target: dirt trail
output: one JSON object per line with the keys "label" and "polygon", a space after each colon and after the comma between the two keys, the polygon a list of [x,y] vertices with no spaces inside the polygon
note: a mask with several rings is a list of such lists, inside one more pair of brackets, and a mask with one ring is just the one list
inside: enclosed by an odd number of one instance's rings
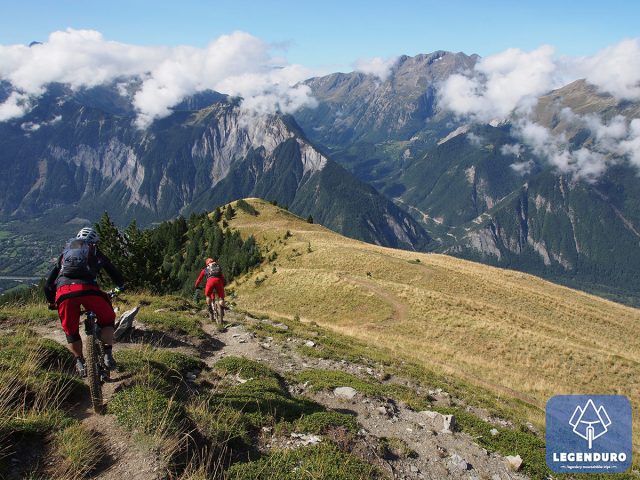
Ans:
{"label": "dirt trail", "polygon": [[[307,395],[330,409],[356,415],[358,421],[363,427],[359,434],[359,440],[367,449],[378,443],[381,437],[402,439],[410,449],[417,454],[414,458],[398,458],[394,460],[379,460],[393,479],[520,479],[526,477],[511,470],[502,457],[489,453],[477,445],[469,435],[461,433],[442,433],[430,418],[390,399],[368,398],[359,393],[350,399],[338,397],[332,392],[313,393],[302,386],[291,386],[292,393]],[[205,323],[204,329],[216,348],[202,349],[169,335],[153,342],[156,347],[197,355],[211,367],[224,356],[241,356],[265,363],[280,373],[298,372],[306,368],[316,368],[340,370],[354,374],[382,378],[382,368],[367,368],[347,362],[305,357],[298,353],[297,347],[303,340],[293,337],[280,344],[269,338],[259,339],[244,326],[260,320],[228,312],[226,319],[230,324],[225,332],[217,332],[212,324]],[[117,426],[114,415],[94,415],[87,401],[76,408],[75,413],[84,425],[103,436],[107,450],[105,458],[98,471],[92,478],[107,480],[155,480],[161,478],[160,467],[153,453],[136,447],[128,434]],[[396,315],[401,318],[406,314],[406,308],[390,295],[364,280],[348,278],[374,291],[392,304]],[[62,343],[66,341],[57,323],[53,322],[48,326],[35,328],[42,335]],[[124,379],[123,374],[115,374],[111,382],[104,386],[104,396],[107,403],[117,387]],[[142,341],[149,340],[149,335],[139,323],[135,337]],[[140,347],[134,338],[134,343],[119,343],[113,348],[117,350]],[[436,396],[448,402],[447,392],[437,392]]]}
{"label": "dirt trail", "polygon": [[378,296],[390,305],[392,309],[392,316],[391,320],[395,322],[401,322],[408,319],[408,310],[406,302],[402,301],[392,294],[385,290],[378,284],[372,281],[369,281],[362,278],[349,275],[342,275],[340,278],[363,287]]}
{"label": "dirt trail", "polygon": [[[378,399],[368,398],[359,393],[352,399],[342,398],[331,392],[314,393],[305,390],[304,386],[297,386],[292,393],[307,395],[328,408],[342,412],[355,414],[359,423],[363,426],[360,435],[365,444],[374,444],[382,437],[402,439],[410,449],[418,453],[416,458],[402,458],[386,461],[387,469],[394,479],[470,479],[485,478],[494,480],[503,479],[519,479],[527,477],[511,471],[502,457],[488,452],[476,444],[471,437],[462,433],[443,433],[425,413],[416,412],[390,399]],[[265,363],[281,373],[295,373],[307,368],[339,370],[354,374],[382,377],[382,369],[367,368],[347,362],[303,357],[295,349],[303,340],[292,338],[281,345],[269,339],[263,340],[257,338],[240,322],[234,323],[223,333],[216,333],[212,325],[205,325],[205,331],[216,336],[225,346],[205,360],[211,365],[224,356],[237,355]],[[446,391],[434,394],[448,402]],[[245,318],[242,322],[259,322],[260,320]]]}

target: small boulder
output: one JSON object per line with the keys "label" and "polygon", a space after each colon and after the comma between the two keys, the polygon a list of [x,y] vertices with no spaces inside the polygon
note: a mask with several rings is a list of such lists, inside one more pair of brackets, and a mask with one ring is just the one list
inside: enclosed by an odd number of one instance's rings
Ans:
{"label": "small boulder", "polygon": [[454,455],[451,455],[450,459],[452,463],[456,468],[460,470],[465,471],[470,469],[470,466],[467,461],[463,459],[460,455],[456,454],[452,454]]}
{"label": "small boulder", "polygon": [[335,388],[333,393],[337,397],[339,397],[347,399],[352,399],[357,395],[357,391],[353,388],[351,387],[337,387],[339,388]]}
{"label": "small boulder", "polygon": [[515,456],[506,456],[505,459],[508,465],[512,470],[516,472],[520,470],[524,461],[522,459],[519,454]]}
{"label": "small boulder", "polygon": [[441,433],[451,433],[455,430],[456,422],[456,418],[452,415],[444,415],[437,412],[425,410],[425,411],[418,412],[425,417],[426,417],[427,423],[432,430],[437,431]]}
{"label": "small boulder", "polygon": [[315,347],[316,343],[310,340],[309,340],[305,342],[305,346],[310,347],[310,348]]}
{"label": "small boulder", "polygon": [[490,430],[490,434],[495,437],[495,436],[499,435],[499,431],[496,429],[494,428]]}

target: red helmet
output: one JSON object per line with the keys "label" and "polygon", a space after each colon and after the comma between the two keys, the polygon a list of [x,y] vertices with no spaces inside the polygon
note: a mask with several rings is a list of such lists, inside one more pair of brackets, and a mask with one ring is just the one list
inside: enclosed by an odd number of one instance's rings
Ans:
{"label": "red helmet", "polygon": [[215,260],[214,259],[209,257],[205,261],[205,265],[208,266],[210,264],[215,262]]}

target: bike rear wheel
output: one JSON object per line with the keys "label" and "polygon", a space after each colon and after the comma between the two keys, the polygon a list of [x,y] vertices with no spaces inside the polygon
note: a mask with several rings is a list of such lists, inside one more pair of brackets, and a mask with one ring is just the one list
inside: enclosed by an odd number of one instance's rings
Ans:
{"label": "bike rear wheel", "polygon": [[86,359],[87,379],[89,384],[90,396],[93,409],[97,413],[103,413],[103,402],[99,363],[99,348],[96,344],[97,340],[93,332],[87,335],[86,344]]}
{"label": "bike rear wheel", "polygon": [[214,316],[215,324],[217,325],[218,329],[222,329],[223,327],[223,311],[221,305],[217,302],[215,302],[214,309]]}

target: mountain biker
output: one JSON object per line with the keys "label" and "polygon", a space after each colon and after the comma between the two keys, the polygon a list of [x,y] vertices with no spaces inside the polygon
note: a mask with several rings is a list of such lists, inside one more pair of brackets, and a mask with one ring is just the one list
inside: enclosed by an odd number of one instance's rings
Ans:
{"label": "mountain biker", "polygon": [[207,308],[210,313],[212,310],[212,302],[215,301],[215,293],[218,294],[220,307],[224,310],[224,303],[225,291],[224,293],[225,280],[220,265],[212,258],[207,258],[205,261],[205,268],[200,273],[196,281],[195,286],[196,290],[198,288],[201,281],[206,277],[205,291],[204,291],[207,304]]}
{"label": "mountain biker", "polygon": [[79,333],[80,312],[81,306],[95,313],[98,324],[101,328],[101,337],[105,350],[104,364],[111,370],[116,369],[116,363],[112,355],[115,314],[109,298],[98,286],[97,275],[103,267],[117,286],[117,291],[124,291],[124,280],[122,274],[97,247],[99,235],[93,228],[83,227],[74,238],[70,240],[46,279],[44,290],[50,309],[57,309],[67,341],[67,347],[76,358],[76,369],[81,376],[86,376],[85,361],[83,355],[82,340]]}

